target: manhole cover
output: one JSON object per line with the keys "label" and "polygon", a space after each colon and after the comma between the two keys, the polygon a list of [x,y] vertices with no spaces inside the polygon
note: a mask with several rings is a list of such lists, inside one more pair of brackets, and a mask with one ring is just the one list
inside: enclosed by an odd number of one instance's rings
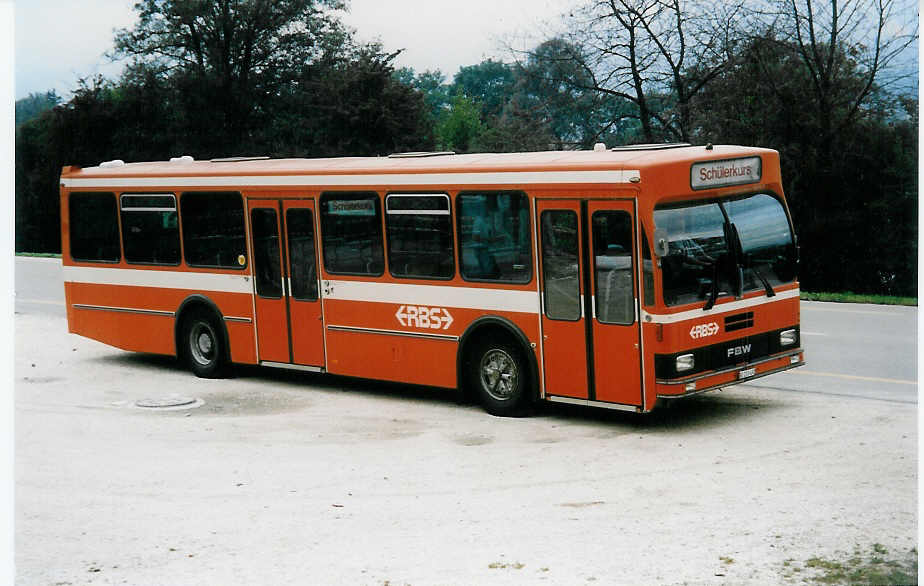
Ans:
{"label": "manhole cover", "polygon": [[135,404],[138,407],[154,409],[191,409],[201,406],[204,402],[200,399],[186,397],[175,395],[159,398],[147,398],[136,401]]}

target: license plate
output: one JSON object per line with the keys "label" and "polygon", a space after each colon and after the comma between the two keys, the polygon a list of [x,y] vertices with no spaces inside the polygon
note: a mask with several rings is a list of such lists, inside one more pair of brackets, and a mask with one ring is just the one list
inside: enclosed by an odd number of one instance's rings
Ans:
{"label": "license plate", "polygon": [[738,379],[740,380],[750,378],[756,374],[756,368],[748,368],[742,370],[738,372]]}

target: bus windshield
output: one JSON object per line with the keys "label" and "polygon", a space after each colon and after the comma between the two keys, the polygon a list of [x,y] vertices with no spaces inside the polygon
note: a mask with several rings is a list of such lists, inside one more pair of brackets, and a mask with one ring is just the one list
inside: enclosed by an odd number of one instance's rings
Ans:
{"label": "bus windshield", "polygon": [[661,261],[664,301],[669,306],[686,304],[730,294],[765,289],[770,295],[774,286],[794,281],[796,274],[796,251],[791,229],[784,208],[778,199],[768,194],[760,193],[740,198],[656,208],[654,215],[656,227],[667,235],[668,251]]}

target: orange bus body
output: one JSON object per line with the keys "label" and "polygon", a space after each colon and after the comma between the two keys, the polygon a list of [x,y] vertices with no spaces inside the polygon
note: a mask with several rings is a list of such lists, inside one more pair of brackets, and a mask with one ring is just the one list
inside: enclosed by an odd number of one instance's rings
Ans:
{"label": "orange bus body", "polygon": [[[671,253],[655,220],[656,210],[765,193],[778,200],[791,230],[781,182],[777,151],[734,146],[686,147],[558,152],[323,159],[196,161],[108,164],[91,168],[65,167],[61,176],[62,255],[69,331],[129,351],[182,356],[187,333],[181,324],[189,311],[215,312],[229,362],[287,367],[357,377],[450,388],[468,385],[475,344],[503,335],[524,359],[522,366],[535,398],[646,413],[660,400],[693,395],[802,365],[799,325],[799,285],[796,279],[730,294],[701,277],[701,298],[687,303],[668,302],[665,294],[667,254],[690,260],[691,253]],[[179,259],[170,265],[131,263],[125,257],[125,196],[173,196],[178,213],[186,196],[218,192],[240,194],[246,243],[237,268],[192,266],[187,260],[185,214],[179,212]],[[528,204],[528,216],[518,223],[521,233],[528,229],[529,262],[512,265],[525,276],[521,283],[464,278],[462,267],[470,265],[473,228],[460,218],[460,196],[467,194],[515,193]],[[448,195],[448,214],[451,220],[452,274],[445,278],[396,276],[389,256],[388,195]],[[376,194],[384,246],[382,274],[362,275],[328,271],[325,238],[321,217],[343,203],[338,194]],[[120,202],[118,258],[107,262],[75,260],[71,248],[71,194],[101,194]],[[293,210],[310,220],[310,254],[315,254],[317,299],[304,301],[293,296],[290,222]],[[574,315],[560,320],[549,314],[545,273],[552,270],[575,271],[577,302],[562,303]],[[266,247],[282,281],[281,295],[258,295],[256,247]],[[555,260],[542,249],[556,229],[576,240],[577,261],[548,268]],[[604,220],[628,220],[632,246],[597,249]],[[613,319],[600,315],[601,290],[629,292],[629,305]],[[699,367],[687,377],[672,370],[687,350]],[[760,170],[742,181],[735,177],[737,160]],[[776,341],[782,331],[794,331],[794,343],[782,348]],[[370,215],[365,202],[338,214]],[[264,222],[268,240],[255,233],[257,217]],[[709,363],[708,353],[728,359]],[[606,269],[622,262],[628,270]]]}

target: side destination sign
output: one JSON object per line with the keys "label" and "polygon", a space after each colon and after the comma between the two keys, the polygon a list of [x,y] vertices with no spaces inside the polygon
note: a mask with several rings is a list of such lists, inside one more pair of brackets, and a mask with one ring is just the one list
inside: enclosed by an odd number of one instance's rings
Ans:
{"label": "side destination sign", "polygon": [[711,161],[693,164],[691,168],[691,187],[695,190],[760,182],[761,176],[761,160],[759,156],[745,158]]}

